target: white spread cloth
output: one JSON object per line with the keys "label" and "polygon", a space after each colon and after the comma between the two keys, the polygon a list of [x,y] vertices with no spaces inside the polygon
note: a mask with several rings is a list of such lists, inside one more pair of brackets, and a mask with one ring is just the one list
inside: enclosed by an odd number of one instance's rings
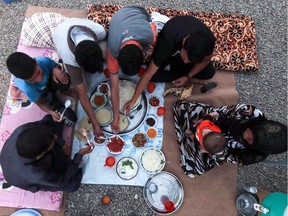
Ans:
{"label": "white spread cloth", "polygon": [[[163,116],[159,117],[157,115],[157,108],[150,108],[148,104],[148,114],[152,114],[157,117],[158,122],[156,127],[158,130],[158,134],[157,138],[150,140],[148,139],[144,147],[138,148],[134,147],[132,143],[132,137],[137,133],[141,132],[145,134],[147,127],[142,123],[140,127],[132,133],[125,135],[120,135],[125,141],[125,148],[123,152],[117,155],[113,155],[116,160],[116,164],[112,167],[104,166],[107,157],[112,155],[106,150],[106,145],[95,145],[93,152],[84,156],[82,161],[83,175],[82,183],[87,184],[106,184],[121,185],[144,186],[150,175],[145,172],[141,167],[139,161],[139,157],[143,150],[149,147],[153,147],[161,149],[162,145],[163,137]],[[118,161],[122,158],[128,156],[133,158],[137,161],[139,170],[137,175],[133,179],[129,180],[124,180],[119,177],[116,172],[116,166]],[[91,93],[101,81],[105,79],[104,73],[96,73],[93,75],[86,75],[86,83],[89,93],[88,91],[89,97]],[[164,99],[163,95],[165,84],[163,83],[157,83],[156,88],[152,94],[149,94],[145,89],[146,96],[154,95],[160,97],[160,106],[164,106]],[[78,140],[76,136],[74,136],[72,155],[73,155],[79,151],[79,149],[83,148],[85,143]],[[78,130],[78,125],[81,120],[86,113],[84,111],[80,103],[79,102],[77,110],[78,120],[74,130]],[[132,77],[126,77],[133,80],[138,81],[139,77],[136,75]],[[120,71],[120,76],[124,76],[123,75]]]}

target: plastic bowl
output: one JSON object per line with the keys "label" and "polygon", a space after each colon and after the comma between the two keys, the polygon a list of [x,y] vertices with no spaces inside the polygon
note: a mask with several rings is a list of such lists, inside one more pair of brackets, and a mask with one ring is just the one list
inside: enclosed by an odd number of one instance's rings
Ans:
{"label": "plastic bowl", "polygon": [[149,106],[152,108],[158,108],[160,106],[161,100],[160,98],[154,95],[153,95],[149,97],[148,100]]}
{"label": "plastic bowl", "polygon": [[101,108],[105,106],[107,102],[107,97],[105,96],[106,95],[100,92],[96,92],[91,96],[90,101],[92,106],[96,109],[97,109]]}
{"label": "plastic bowl", "polygon": [[97,92],[104,93],[102,94],[108,95],[108,94],[110,91],[110,86],[106,83],[100,83],[102,84],[98,85],[97,90]]}
{"label": "plastic bowl", "polygon": [[155,139],[156,138],[158,134],[158,130],[154,127],[149,127],[146,131],[146,136],[150,139]]}
{"label": "plastic bowl", "polygon": [[[147,115],[144,121],[144,125],[149,128],[150,127],[156,127],[156,126],[158,122],[157,118],[153,115]],[[154,120],[154,125],[153,123]]]}
{"label": "plastic bowl", "polygon": [[[125,147],[125,143],[123,138],[119,136],[115,135],[117,136],[111,136],[107,142],[106,148],[109,153],[116,155],[122,153]],[[118,138],[120,141],[118,141],[118,143],[117,142]],[[121,143],[120,142],[124,144],[117,144],[119,143]]]}

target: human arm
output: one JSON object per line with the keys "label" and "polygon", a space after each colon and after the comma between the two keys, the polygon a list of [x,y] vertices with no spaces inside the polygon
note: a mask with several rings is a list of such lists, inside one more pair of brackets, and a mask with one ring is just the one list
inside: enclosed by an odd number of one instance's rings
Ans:
{"label": "human arm", "polygon": [[113,112],[113,116],[112,129],[113,133],[118,133],[119,131],[119,74],[117,73],[110,73],[111,91],[111,97]]}
{"label": "human arm", "polygon": [[94,135],[96,136],[100,134],[101,134],[101,129],[96,119],[94,112],[94,110],[91,104],[88,96],[87,93],[86,87],[83,80],[82,76],[82,72],[81,68],[77,67],[75,67],[66,64],[66,67],[69,73],[71,80],[72,84],[77,92],[79,97],[80,102],[83,108],[90,120],[92,124],[93,128]]}
{"label": "human arm", "polygon": [[124,107],[125,112],[128,113],[129,113],[131,109],[134,105],[136,102],[138,98],[142,93],[144,89],[145,89],[153,75],[157,72],[158,68],[154,63],[152,59],[148,67],[148,68],[139,81],[137,85],[136,89],[132,98]]}
{"label": "human arm", "polygon": [[209,55],[204,57],[202,61],[194,65],[187,75],[179,78],[172,82],[176,87],[180,87],[182,86],[200,72],[211,62],[212,54]]}
{"label": "human arm", "polygon": [[53,110],[46,102],[43,98],[39,98],[35,103],[37,104],[40,109],[50,114],[55,122],[57,122],[61,121],[60,114]]}
{"label": "human arm", "polygon": [[57,83],[60,81],[63,84],[67,84],[69,81],[69,79],[66,73],[61,70],[60,70],[57,66],[53,68],[52,72],[52,76],[53,80]]}

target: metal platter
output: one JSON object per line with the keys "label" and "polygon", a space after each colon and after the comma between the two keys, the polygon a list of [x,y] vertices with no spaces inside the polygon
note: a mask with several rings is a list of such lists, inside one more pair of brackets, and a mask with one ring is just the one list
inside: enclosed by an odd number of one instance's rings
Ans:
{"label": "metal platter", "polygon": [[[142,95],[141,100],[138,106],[135,107],[127,116],[129,123],[126,129],[119,131],[118,135],[123,135],[128,134],[136,130],[143,123],[148,111],[148,101],[145,92],[143,91]],[[91,96],[97,91],[98,86],[102,84],[103,83],[107,83],[110,87],[110,80],[109,78],[104,80],[97,84],[95,88],[92,92],[90,96],[91,99]],[[107,134],[114,135],[111,128],[111,124],[108,125],[103,127],[102,126],[103,131],[107,133]],[[104,106],[107,108],[111,110],[112,112],[111,102],[109,102],[109,97],[108,99],[108,103]],[[136,82],[130,79],[126,78],[121,78],[118,80],[127,80],[132,82],[136,84],[137,86]]]}
{"label": "metal platter", "polygon": [[[182,184],[178,178],[174,175],[171,173],[164,171],[161,172],[156,174],[150,177],[145,184],[143,192],[145,201],[152,211],[153,211],[158,214],[163,215],[167,215],[172,214],[177,211],[180,207],[184,199],[184,190]],[[164,198],[169,200],[173,202],[175,208],[171,211],[167,211],[164,206],[163,201]]]}

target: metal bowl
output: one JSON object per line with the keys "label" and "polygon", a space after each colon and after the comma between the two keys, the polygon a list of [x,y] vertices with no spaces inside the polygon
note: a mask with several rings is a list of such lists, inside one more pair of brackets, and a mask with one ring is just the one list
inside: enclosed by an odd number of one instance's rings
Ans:
{"label": "metal bowl", "polygon": [[[184,199],[184,190],[182,184],[178,178],[174,175],[171,173],[164,171],[161,172],[156,174],[150,177],[145,184],[143,192],[145,201],[152,211],[153,211],[158,214],[163,215],[167,215],[175,213],[180,207],[181,206]],[[174,203],[174,210],[169,212],[165,209],[163,202],[163,197],[167,198]]]}
{"label": "metal bowl", "polygon": [[257,211],[254,208],[254,204],[257,203],[258,203],[256,199],[252,194],[246,192],[244,193],[243,193],[239,196],[238,197],[236,201],[236,206],[240,214],[244,216],[253,216],[257,215]]}
{"label": "metal bowl", "polygon": [[[117,163],[116,167],[116,171],[118,175],[121,179],[128,180],[133,179],[137,174],[139,169],[138,164],[134,158],[128,157],[122,157]],[[131,166],[129,165],[125,165],[122,163],[128,162],[126,161],[130,161],[131,162]]]}
{"label": "metal bowl", "polygon": [[[159,149],[152,147],[151,148],[147,148],[141,153],[140,158],[140,165],[143,169],[143,170],[149,174],[154,174],[162,171],[165,165],[165,161],[166,161],[164,153]],[[150,162],[153,162],[155,165],[155,167],[148,167]],[[155,161],[152,161],[153,160]]]}

